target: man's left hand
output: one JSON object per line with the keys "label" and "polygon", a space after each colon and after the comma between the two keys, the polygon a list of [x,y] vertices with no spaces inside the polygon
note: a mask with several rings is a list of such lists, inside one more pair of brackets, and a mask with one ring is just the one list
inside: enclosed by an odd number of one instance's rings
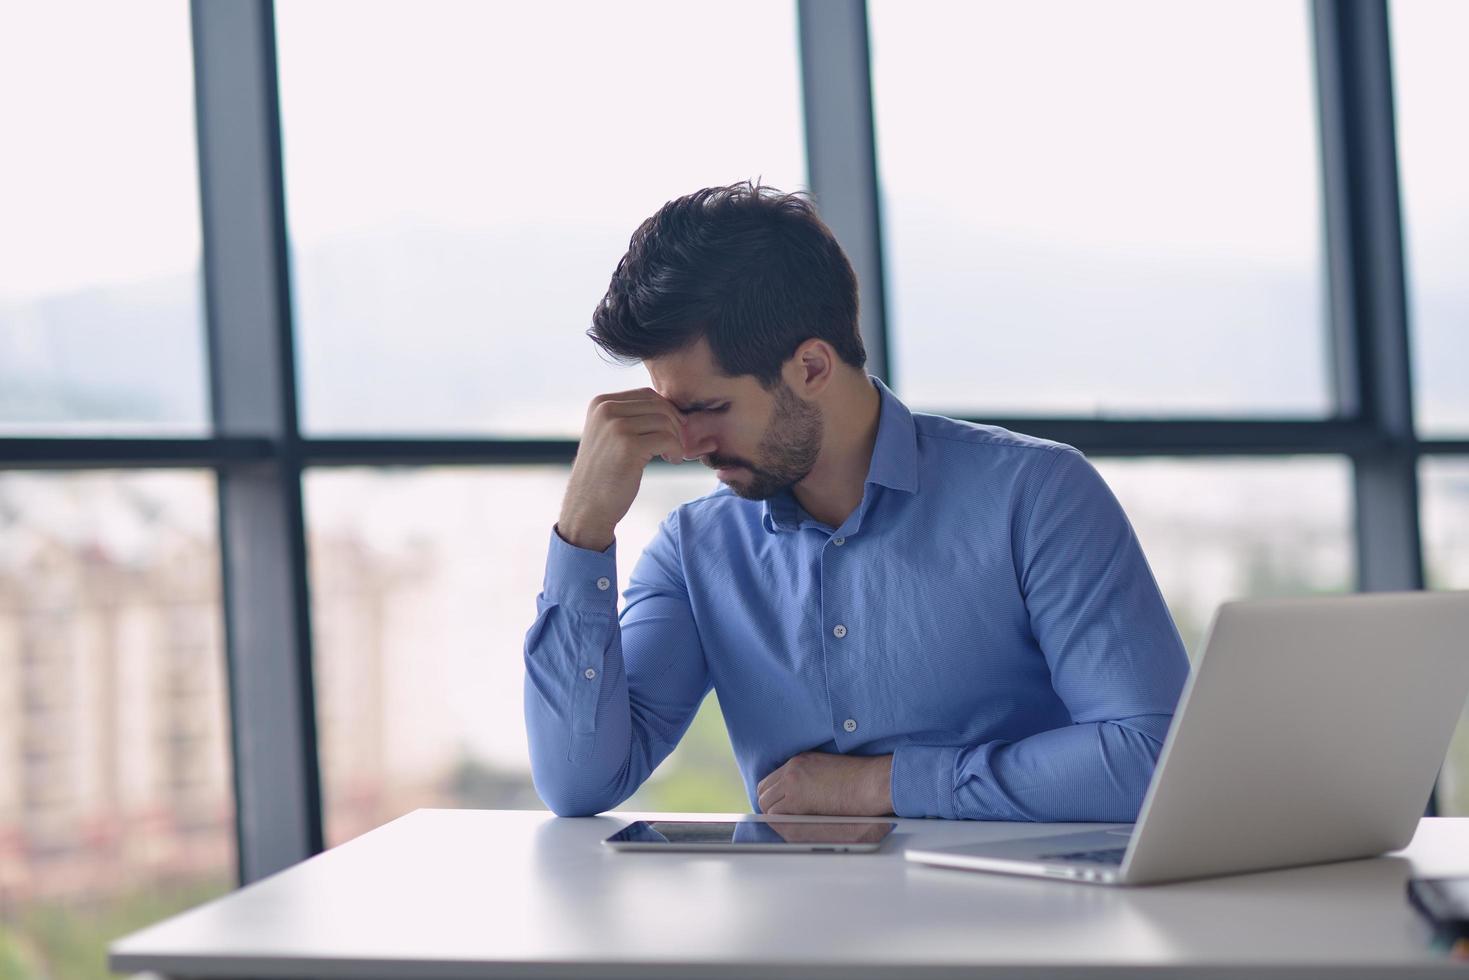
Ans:
{"label": "man's left hand", "polygon": [[805,752],[795,756],[761,780],[757,787],[759,807],[763,813],[814,814],[838,816],[884,816],[893,814],[890,789],[892,756],[851,756],[819,752]]}

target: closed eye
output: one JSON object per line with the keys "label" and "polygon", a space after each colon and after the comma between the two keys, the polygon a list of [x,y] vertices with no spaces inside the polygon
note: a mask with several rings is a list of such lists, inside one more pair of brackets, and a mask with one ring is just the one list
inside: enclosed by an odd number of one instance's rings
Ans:
{"label": "closed eye", "polygon": [[684,414],[705,413],[717,413],[727,411],[730,407],[732,403],[724,403],[719,405],[715,405],[711,403],[694,403],[686,406],[680,406],[676,405]]}

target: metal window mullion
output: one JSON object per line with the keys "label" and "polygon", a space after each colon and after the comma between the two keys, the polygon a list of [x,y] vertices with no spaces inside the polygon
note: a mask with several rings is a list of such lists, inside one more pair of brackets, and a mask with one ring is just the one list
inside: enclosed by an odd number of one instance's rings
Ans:
{"label": "metal window mullion", "polygon": [[868,357],[867,371],[894,387],[886,311],[866,0],[798,0],[797,5],[808,172],[812,194],[822,215],[851,260],[858,281],[860,297],[859,326]]}
{"label": "metal window mullion", "polygon": [[69,436],[41,437],[0,437],[0,469],[23,468],[33,469],[80,468],[159,468],[172,467],[209,468],[228,462],[264,458],[272,451],[264,440],[223,438],[73,437]]}
{"label": "metal window mullion", "polygon": [[[1331,289],[1332,329],[1339,413],[1359,419],[1383,438],[1382,449],[1353,455],[1358,587],[1361,591],[1417,590],[1424,587],[1417,467],[1418,451],[1414,423],[1389,36],[1386,0],[1313,0]],[[1438,814],[1436,787],[1424,811],[1429,817]]]}
{"label": "metal window mullion", "polygon": [[[1377,433],[1360,424],[1338,420],[1112,420],[1029,417],[973,419],[1074,445],[1090,454],[1202,456],[1316,454],[1351,456],[1373,450],[1382,441]],[[309,466],[470,465],[540,463],[570,463],[576,454],[575,440],[547,440],[355,437],[305,439],[300,446],[301,459]]]}
{"label": "metal window mullion", "polygon": [[223,463],[218,467],[220,540],[240,875],[242,884],[257,880],[320,851],[323,845],[315,724],[293,351],[291,332],[272,4],[266,0],[193,0],[192,12],[211,407],[217,436],[260,439],[271,449],[263,459]]}
{"label": "metal window mullion", "polygon": [[1363,592],[1423,588],[1416,458],[1387,12],[1385,0],[1315,0],[1313,6],[1326,211],[1331,319],[1338,413],[1361,421],[1382,437],[1377,448],[1354,455],[1354,476],[1358,586]]}

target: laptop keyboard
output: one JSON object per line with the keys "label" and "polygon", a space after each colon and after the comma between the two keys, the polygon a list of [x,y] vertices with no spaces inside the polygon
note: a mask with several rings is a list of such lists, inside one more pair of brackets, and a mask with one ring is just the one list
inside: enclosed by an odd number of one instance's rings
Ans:
{"label": "laptop keyboard", "polygon": [[1041,855],[1041,859],[1068,862],[1080,862],[1117,865],[1122,863],[1127,847],[1121,847]]}

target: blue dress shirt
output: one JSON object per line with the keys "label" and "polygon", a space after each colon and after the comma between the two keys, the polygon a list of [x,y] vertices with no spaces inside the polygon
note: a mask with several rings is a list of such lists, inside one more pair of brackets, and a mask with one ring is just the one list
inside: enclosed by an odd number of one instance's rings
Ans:
{"label": "blue dress shirt", "polygon": [[1073,447],[996,428],[911,412],[875,377],[882,400],[877,436],[861,503],[837,529],[810,517],[788,490],[764,502],[743,500],[726,487],[675,509],[635,567],[618,616],[615,542],[603,552],[573,547],[552,530],[544,585],[524,647],[524,702],[533,777],[539,796],[559,815],[586,815],[613,808],[630,796],[676,746],[710,688],[716,691],[752,807],[758,813],[758,782],[804,750],[893,758],[890,790],[896,816],[991,820],[1130,821],[1136,817],[1189,667],[1182,643],[1124,511],[1093,466]]}

